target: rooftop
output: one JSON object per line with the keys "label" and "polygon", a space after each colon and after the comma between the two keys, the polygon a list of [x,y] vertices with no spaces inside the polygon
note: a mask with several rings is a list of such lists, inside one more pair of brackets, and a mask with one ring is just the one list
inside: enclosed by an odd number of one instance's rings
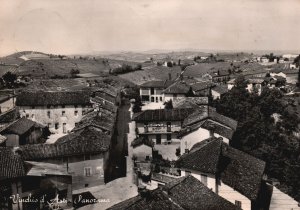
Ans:
{"label": "rooftop", "polygon": [[12,149],[13,148],[1,147],[0,148],[0,180],[8,178],[14,178],[27,175],[26,174],[25,167],[22,157],[17,154],[16,155]]}
{"label": "rooftop", "polygon": [[88,91],[24,91],[17,96],[16,105],[19,106],[38,106],[57,105],[89,105],[90,103],[90,92]]}
{"label": "rooftop", "polygon": [[245,153],[233,148],[222,142],[222,138],[211,138],[198,143],[194,145],[189,153],[184,155],[177,161],[177,165],[182,168],[202,172],[208,173],[216,175],[220,174],[220,178],[222,182],[231,187],[235,190],[239,192],[251,200],[255,200],[259,193],[264,172],[265,166],[265,162],[251,156]]}
{"label": "rooftop", "polygon": [[166,80],[165,81],[159,80],[151,80],[153,81],[148,81],[140,85],[140,87],[149,88],[153,87],[154,88],[164,88],[162,89],[166,88],[171,85],[174,81]]}
{"label": "rooftop", "polygon": [[24,117],[22,118],[21,118],[12,123],[7,127],[3,130],[1,132],[2,134],[6,133],[9,134],[13,134],[22,135],[26,133],[28,131],[33,127],[44,127],[44,126],[35,122]]}
{"label": "rooftop", "polygon": [[53,158],[72,156],[76,155],[91,154],[96,154],[108,151],[110,146],[110,141],[111,137],[103,132],[96,130],[92,128],[87,128],[78,132],[69,134],[60,138],[53,144],[39,144],[25,145],[20,147],[22,153],[25,160],[39,160]]}
{"label": "rooftop", "polygon": [[193,112],[193,109],[172,109],[168,110],[164,109],[156,109],[154,110],[146,110],[138,113],[133,116],[133,120],[139,122],[143,122],[162,121],[183,121],[187,116]]}
{"label": "rooftop", "polygon": [[164,186],[163,189],[158,189],[151,191],[146,191],[142,194],[124,201],[109,208],[111,210],[126,210],[146,210],[144,209],[153,210],[163,210],[167,209],[178,210],[190,209],[209,210],[236,210],[241,209],[233,204],[214,193],[195,178],[191,176],[188,176],[175,179]]}

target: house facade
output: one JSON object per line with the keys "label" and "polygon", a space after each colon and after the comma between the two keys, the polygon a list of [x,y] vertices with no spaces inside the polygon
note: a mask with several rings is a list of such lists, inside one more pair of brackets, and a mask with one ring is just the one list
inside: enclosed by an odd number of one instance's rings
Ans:
{"label": "house facade", "polygon": [[47,130],[46,126],[44,126],[24,117],[19,119],[12,123],[1,131],[1,135],[5,136],[6,140],[5,145],[8,146],[15,147],[20,145],[31,144],[43,143],[45,138],[47,134]]}
{"label": "house facade", "polygon": [[87,187],[105,184],[107,178],[106,176],[106,172],[109,156],[111,136],[104,133],[94,128],[87,128],[77,132],[64,136],[59,139],[53,144],[42,144],[26,145],[19,148],[23,156],[26,161],[34,161],[60,165],[67,168],[68,173],[72,174],[72,185],[73,189],[79,189]]}
{"label": "house facade", "polygon": [[164,95],[162,91],[167,87],[173,83],[173,82],[168,80],[164,81],[156,80],[158,81],[149,81],[144,83],[140,85],[140,95],[142,102],[150,102],[155,103],[164,102]]}
{"label": "house facade", "polygon": [[31,92],[27,91],[29,92],[24,92],[18,95],[17,98],[16,104],[19,108],[20,116],[24,117],[48,127],[52,133],[65,134],[72,130],[75,126],[81,119],[83,114],[91,107],[90,98],[90,92],[86,91],[78,91],[74,92],[66,91],[41,91]]}
{"label": "house facade", "polygon": [[240,151],[232,148],[223,142],[221,138],[209,138],[193,146],[189,153],[183,154],[177,162],[177,166],[181,169],[181,176],[191,175],[200,181],[215,193],[243,210],[262,209],[268,209],[265,205],[265,201],[262,200],[262,194],[263,192],[262,187],[265,164],[264,162]]}
{"label": "house facade", "polygon": [[146,110],[142,112],[138,113],[133,116],[133,119],[136,123],[136,129],[137,135],[153,141],[154,144],[166,144],[170,143],[175,140],[178,140],[177,134],[181,129],[182,123],[185,118],[192,112],[192,109],[173,109],[169,110],[163,109],[158,109],[154,110]]}
{"label": "house facade", "polygon": [[178,134],[178,138],[180,138],[180,150],[181,154],[183,154],[190,150],[195,144],[204,140],[211,137],[222,137],[223,141],[228,144],[232,136],[235,131],[238,123],[234,120],[225,116],[218,114],[214,108],[209,107],[205,106],[200,108],[190,115],[183,120],[182,128]]}

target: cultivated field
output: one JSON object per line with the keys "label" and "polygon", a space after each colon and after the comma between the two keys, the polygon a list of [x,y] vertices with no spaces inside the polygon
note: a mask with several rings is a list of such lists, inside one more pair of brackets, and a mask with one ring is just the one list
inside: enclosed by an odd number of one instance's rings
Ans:
{"label": "cultivated field", "polygon": [[170,68],[161,66],[156,66],[143,70],[137,71],[119,75],[121,78],[128,80],[138,85],[139,85],[147,81],[156,80],[167,80],[169,79],[169,75],[171,75],[171,79],[176,79],[179,75],[181,72],[181,68],[178,66]]}

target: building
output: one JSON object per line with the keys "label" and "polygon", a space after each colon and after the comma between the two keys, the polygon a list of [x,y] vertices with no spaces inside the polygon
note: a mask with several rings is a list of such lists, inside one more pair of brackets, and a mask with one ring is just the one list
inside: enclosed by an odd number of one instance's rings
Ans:
{"label": "building", "polygon": [[185,118],[182,124],[182,128],[178,134],[178,138],[180,138],[180,146],[181,154],[183,154],[190,150],[195,144],[204,140],[211,137],[222,137],[223,141],[228,144],[232,137],[236,129],[237,125],[237,121],[217,113],[215,109],[210,107],[208,109],[207,105],[206,107],[201,107]]}
{"label": "building", "polygon": [[166,81],[157,80],[155,81],[149,81],[144,83],[140,85],[140,95],[142,102],[153,102],[157,103],[160,102],[164,102],[164,96],[162,92],[163,90],[173,83],[173,81],[166,80]]}
{"label": "building", "polygon": [[[62,209],[68,209],[72,207],[72,178],[65,168],[55,164],[31,162],[24,161],[20,153],[15,149],[2,147],[0,151],[0,207],[4,210],[23,210],[42,209],[48,207],[50,202],[54,205],[58,205]],[[59,195],[59,199],[65,202],[57,203],[56,201],[57,195]],[[29,202],[21,202],[21,199],[26,200]]]}
{"label": "building", "polygon": [[148,160],[148,161],[152,159],[152,155],[154,144],[155,143],[151,140],[142,136],[140,137],[138,137],[131,142],[131,146],[133,147],[133,156],[135,159],[135,161],[144,161]]}
{"label": "building", "polygon": [[106,181],[106,172],[110,148],[111,136],[99,130],[92,127],[88,127],[77,132],[71,133],[60,138],[53,144],[37,144],[21,146],[20,151],[25,161],[33,161],[59,165],[66,168],[68,173],[72,174],[72,189],[79,189],[92,186],[104,184]]}
{"label": "building", "polygon": [[0,132],[0,134],[6,137],[6,141],[5,145],[15,147],[21,145],[31,144],[44,143],[45,139],[49,133],[46,131],[48,131],[47,127],[26,118],[24,117],[17,120],[9,125]]}
{"label": "building", "polygon": [[16,107],[4,113],[0,114],[0,129],[4,128],[5,127],[11,123],[15,121],[20,117],[19,114],[19,109]]}
{"label": "building", "polygon": [[138,136],[143,136],[143,138],[150,139],[156,144],[165,144],[170,143],[175,140],[179,141],[177,138],[177,134],[181,129],[182,123],[187,116],[193,112],[193,109],[172,109],[168,110],[164,109],[158,109],[154,110],[146,110],[141,112],[134,115],[132,120],[136,122],[136,131]]}
{"label": "building", "polygon": [[[267,84],[263,77],[252,77],[254,78],[250,78],[246,79],[247,85],[246,89],[247,89],[249,93],[258,93],[256,94],[260,95],[264,86]],[[233,80],[228,81],[228,90],[231,90],[235,85],[235,79],[231,79]]]}
{"label": "building", "polygon": [[164,90],[162,92],[164,95],[164,99],[165,103],[167,101],[173,100],[172,101],[188,97],[194,96],[194,93],[192,88],[189,84],[184,81],[177,81],[168,87]]}
{"label": "building", "polygon": [[65,134],[72,130],[75,126],[75,124],[81,120],[83,114],[91,107],[90,98],[90,91],[27,91],[18,95],[17,98],[16,104],[19,108],[20,116],[25,117],[41,124],[49,127],[50,131],[53,133]]}
{"label": "building", "polygon": [[207,210],[237,210],[241,208],[232,204],[214,193],[206,187],[200,182],[192,176],[188,176],[180,178],[170,182],[160,189],[156,189],[151,191],[144,188],[140,188],[138,196],[129,199],[115,205],[107,209],[110,210],[121,210],[125,209],[129,210],[133,209],[138,210],[148,209],[149,210],[163,210],[167,209],[178,210],[192,209]]}
{"label": "building", "polygon": [[268,209],[268,202],[265,200],[264,193],[263,177],[266,163],[247,154],[231,147],[223,142],[222,138],[209,138],[194,145],[189,152],[181,156],[176,165],[181,169],[181,176],[191,175],[200,181],[215,193],[244,210],[259,209]]}
{"label": "building", "polygon": [[228,88],[224,86],[219,85],[214,87],[211,89],[211,94],[214,100],[219,99],[226,93],[228,92]]}

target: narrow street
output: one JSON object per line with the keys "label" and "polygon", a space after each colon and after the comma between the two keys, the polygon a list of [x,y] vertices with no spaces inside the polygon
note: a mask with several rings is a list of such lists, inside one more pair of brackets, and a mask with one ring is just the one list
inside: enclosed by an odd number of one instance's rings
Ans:
{"label": "narrow street", "polygon": [[[118,118],[117,126],[118,132],[118,136],[116,144],[113,144],[114,155],[111,156],[112,160],[111,168],[114,179],[105,185],[88,188],[82,190],[82,192],[91,192],[93,196],[101,202],[78,208],[84,210],[100,210],[108,208],[113,205],[132,197],[136,196],[138,194],[137,187],[134,183],[133,167],[132,156],[132,148],[129,146],[135,137],[134,122],[131,122],[131,108],[129,103],[125,105],[120,107]],[[104,201],[108,199],[108,202]],[[75,193],[80,193],[79,191]]]}

